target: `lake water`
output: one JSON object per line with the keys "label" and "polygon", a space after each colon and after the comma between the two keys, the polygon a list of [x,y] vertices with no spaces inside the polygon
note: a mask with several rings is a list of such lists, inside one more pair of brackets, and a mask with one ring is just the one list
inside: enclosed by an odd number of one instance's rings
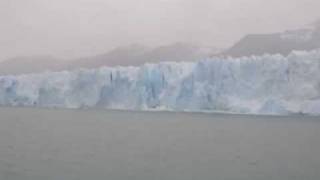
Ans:
{"label": "lake water", "polygon": [[145,112],[114,111],[98,110],[57,110],[22,108],[0,108],[0,180],[214,180],[320,180],[320,117],[307,117],[303,116],[281,117],[234,115],[195,113]]}

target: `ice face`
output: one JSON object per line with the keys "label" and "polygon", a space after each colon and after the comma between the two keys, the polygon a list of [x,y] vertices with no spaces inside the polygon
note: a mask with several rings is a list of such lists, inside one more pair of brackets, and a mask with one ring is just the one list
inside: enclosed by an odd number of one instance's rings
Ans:
{"label": "ice face", "polygon": [[70,108],[95,107],[117,109],[146,110],[156,109],[192,111],[221,111],[234,113],[277,114],[303,113],[312,114],[320,114],[319,104],[320,100],[320,49],[308,52],[294,52],[287,56],[275,55],[269,55],[238,58],[214,58],[192,63],[174,62],[169,62],[157,64],[148,64],[138,67],[117,67],[113,68],[105,67],[97,69],[83,69],[75,71],[52,72],[14,76],[0,76],[0,104],[7,106],[63,107]]}

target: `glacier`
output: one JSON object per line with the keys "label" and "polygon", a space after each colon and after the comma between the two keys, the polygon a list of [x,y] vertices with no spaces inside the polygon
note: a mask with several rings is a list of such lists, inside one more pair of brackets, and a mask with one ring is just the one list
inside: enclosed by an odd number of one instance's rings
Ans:
{"label": "glacier", "polygon": [[165,62],[157,64],[147,64],[137,67],[103,67],[96,69],[81,69],[73,71],[50,72],[31,74],[4,76],[0,76],[0,106],[21,106],[71,108],[100,108],[134,110],[159,110],[182,111],[224,112],[235,113],[284,115],[293,114],[301,114],[320,115],[320,49],[311,51],[295,51],[287,56],[277,55],[268,55],[237,58],[221,57],[210,58],[195,62]]}

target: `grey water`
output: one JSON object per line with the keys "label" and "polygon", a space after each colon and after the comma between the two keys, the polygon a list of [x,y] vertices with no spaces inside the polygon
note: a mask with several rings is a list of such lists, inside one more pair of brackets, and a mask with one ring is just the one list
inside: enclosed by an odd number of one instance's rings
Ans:
{"label": "grey water", "polygon": [[142,112],[102,110],[58,110],[23,108],[0,108],[0,180],[213,180],[320,180],[320,118],[304,116],[256,116],[198,113],[150,112]]}

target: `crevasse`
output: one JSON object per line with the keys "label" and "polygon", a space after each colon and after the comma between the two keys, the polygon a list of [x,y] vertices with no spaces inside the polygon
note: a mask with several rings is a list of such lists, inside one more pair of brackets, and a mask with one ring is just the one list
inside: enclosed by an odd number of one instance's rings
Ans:
{"label": "crevasse", "polygon": [[52,72],[0,77],[0,104],[4,106],[64,107],[69,108],[95,107],[115,109],[146,110],[208,111],[220,111],[234,113],[265,114],[280,114],[278,115],[297,113],[320,115],[320,49],[308,52],[292,52],[289,56],[273,55],[268,55],[237,58],[213,58],[191,63],[184,63],[168,62],[157,64],[148,64],[138,67],[104,67],[97,69],[83,69],[74,71]]}

